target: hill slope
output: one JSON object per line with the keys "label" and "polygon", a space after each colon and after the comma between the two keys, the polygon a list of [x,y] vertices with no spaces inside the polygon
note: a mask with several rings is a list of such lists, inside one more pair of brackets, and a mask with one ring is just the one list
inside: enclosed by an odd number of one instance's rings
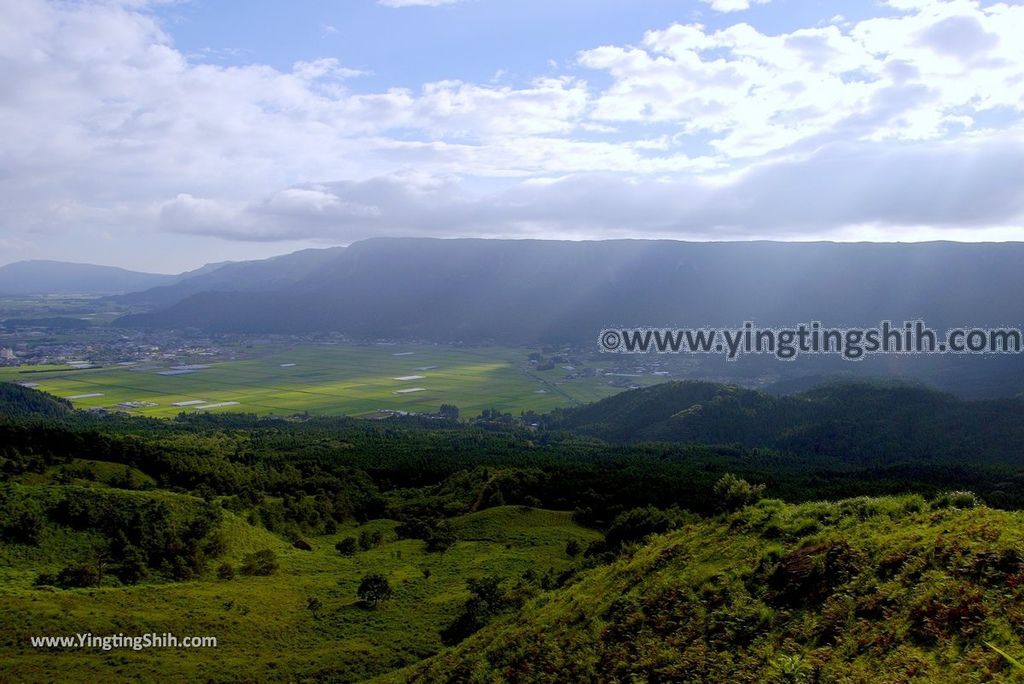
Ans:
{"label": "hill slope", "polygon": [[[726,518],[699,522],[659,537],[613,564],[588,571],[575,585],[532,601],[519,614],[489,626],[453,650],[379,680],[389,682],[559,682],[563,681],[734,682],[926,682],[1013,681],[1009,664],[983,643],[989,640],[1015,655],[1024,651],[1024,516],[981,508],[966,510],[927,506],[918,496],[789,506],[769,500]],[[959,502],[970,507],[969,496]]]}
{"label": "hill slope", "polygon": [[549,426],[620,442],[655,441],[733,443],[822,456],[865,465],[912,461],[961,462],[968,458],[973,462],[1021,463],[1024,446],[1024,401],[1018,398],[988,401],[966,401],[922,387],[836,384],[789,396],[774,396],[737,387],[698,382],[671,382],[621,393],[582,407],[558,410],[552,414]]}
{"label": "hill slope", "polygon": [[200,269],[182,274],[177,282],[130,293],[117,297],[117,301],[128,304],[144,304],[154,306],[168,306],[199,293],[212,292],[262,292],[285,289],[307,277],[314,271],[335,261],[343,248],[310,249],[262,260],[210,264]]}
{"label": "hill slope", "polygon": [[120,268],[87,264],[40,260],[16,262],[0,267],[0,294],[11,295],[36,294],[115,294],[150,288],[175,281],[178,276],[138,272]]}
{"label": "hill slope", "polygon": [[[358,337],[400,337],[449,341],[501,340],[509,344],[554,341],[592,343],[601,328],[622,325],[740,325],[747,320],[776,324],[794,324],[828,317],[828,325],[876,325],[883,317],[898,321],[923,317],[932,327],[993,324],[1024,319],[1024,304],[1016,294],[1024,285],[1024,244],[977,244],[691,243],[671,241],[614,240],[595,242],[505,240],[371,239],[342,248],[223,268],[171,293],[181,301],[158,312],[122,319],[125,325],[144,327],[195,327],[217,330],[272,332],[339,331]],[[259,273],[259,278],[241,275],[247,268]],[[986,284],[1002,283],[995,291]]]}

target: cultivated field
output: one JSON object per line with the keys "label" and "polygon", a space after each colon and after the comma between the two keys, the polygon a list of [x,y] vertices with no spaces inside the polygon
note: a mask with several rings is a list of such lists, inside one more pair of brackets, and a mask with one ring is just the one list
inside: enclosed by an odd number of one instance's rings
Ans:
{"label": "cultivated field", "polygon": [[[79,408],[104,407],[157,417],[173,416],[182,411],[235,411],[285,415],[303,412],[326,415],[362,415],[382,410],[418,412],[436,411],[443,402],[457,405],[465,417],[476,415],[486,407],[518,414],[522,410],[546,411],[556,407],[592,401],[620,391],[601,377],[566,380],[570,372],[561,367],[547,371],[530,370],[526,350],[499,348],[453,348],[401,345],[316,345],[275,352],[257,358],[195,365],[179,361],[80,369],[53,366],[0,369],[0,379],[19,382],[70,400]],[[636,384],[649,384],[658,378],[635,378]]]}

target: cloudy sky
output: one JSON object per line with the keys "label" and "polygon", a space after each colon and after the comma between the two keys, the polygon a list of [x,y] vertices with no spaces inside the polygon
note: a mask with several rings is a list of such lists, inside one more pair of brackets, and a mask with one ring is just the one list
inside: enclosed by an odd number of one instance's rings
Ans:
{"label": "cloudy sky", "polygon": [[542,237],[548,238],[673,237],[681,239],[1024,240],[1024,3],[941,0],[345,0],[230,2],[57,2],[6,0],[0,13],[0,262],[49,257],[169,272],[227,259],[252,258],[383,235]]}

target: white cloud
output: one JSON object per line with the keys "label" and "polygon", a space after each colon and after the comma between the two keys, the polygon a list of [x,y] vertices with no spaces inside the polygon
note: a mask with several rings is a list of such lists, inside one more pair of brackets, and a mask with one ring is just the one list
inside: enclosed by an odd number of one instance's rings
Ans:
{"label": "white cloud", "polygon": [[891,4],[906,13],[864,20],[844,27],[829,25],[770,35],[742,22],[712,33],[699,24],[676,25],[646,34],[641,46],[604,46],[580,53],[581,65],[610,73],[614,83],[597,97],[592,117],[602,122],[674,123],[685,134],[710,134],[712,147],[729,157],[758,157],[824,136],[905,140],[942,138],[971,123],[971,114],[1001,108],[1013,110],[1017,118],[1024,109],[1024,51],[1017,37],[1024,28],[1024,6],[998,4],[983,8],[971,0],[924,1],[894,0]]}
{"label": "white cloud", "polygon": [[179,198],[163,210],[168,229],[235,239],[322,239],[345,242],[380,234],[509,236],[535,231],[608,237],[640,234],[691,239],[768,237],[792,239],[825,238],[847,239],[859,228],[869,226],[875,239],[898,239],[903,229],[912,230],[918,239],[938,239],[947,231],[1001,227],[1003,238],[1018,237],[1024,214],[1024,196],[1019,191],[1019,169],[1024,167],[1024,143],[1014,135],[959,145],[930,141],[891,148],[882,143],[833,144],[804,158],[766,163],[711,181],[695,177],[679,179],[611,174],[576,173],[556,178],[527,179],[490,192],[475,191],[456,178],[403,174],[290,189],[246,206],[213,209],[192,198]]}
{"label": "white cloud", "polygon": [[742,11],[749,9],[752,3],[757,4],[766,4],[772,0],[701,0],[710,5],[712,9],[718,12],[728,13]]}
{"label": "white cloud", "polygon": [[559,67],[524,84],[440,80],[412,87],[360,90],[362,72],[331,58],[309,59],[282,70],[259,64],[227,66],[183,55],[153,16],[130,5],[23,1],[0,14],[0,236],[0,260],[29,256],[68,235],[183,233],[251,241],[302,240],[344,241],[373,234],[456,234],[645,235],[765,237],[848,235],[865,225],[875,232],[913,227],[914,235],[1022,226],[1020,208],[1007,188],[1020,177],[1024,78],[1024,5],[981,5],[971,0],[890,0],[883,16],[772,33],[741,22],[716,30],[694,23],[649,31],[637,45],[605,45],[582,51],[575,66]]}

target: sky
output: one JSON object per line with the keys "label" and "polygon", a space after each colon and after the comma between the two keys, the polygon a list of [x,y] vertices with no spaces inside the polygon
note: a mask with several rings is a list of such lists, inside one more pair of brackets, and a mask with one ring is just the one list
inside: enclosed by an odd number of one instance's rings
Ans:
{"label": "sky", "polygon": [[5,0],[0,16],[0,264],[26,259],[59,259],[170,273],[224,260],[250,259],[381,236],[486,237],[563,239],[666,238],[693,240],[1004,241],[1024,237],[1024,3],[945,0],[323,0],[47,2],[43,0]]}

